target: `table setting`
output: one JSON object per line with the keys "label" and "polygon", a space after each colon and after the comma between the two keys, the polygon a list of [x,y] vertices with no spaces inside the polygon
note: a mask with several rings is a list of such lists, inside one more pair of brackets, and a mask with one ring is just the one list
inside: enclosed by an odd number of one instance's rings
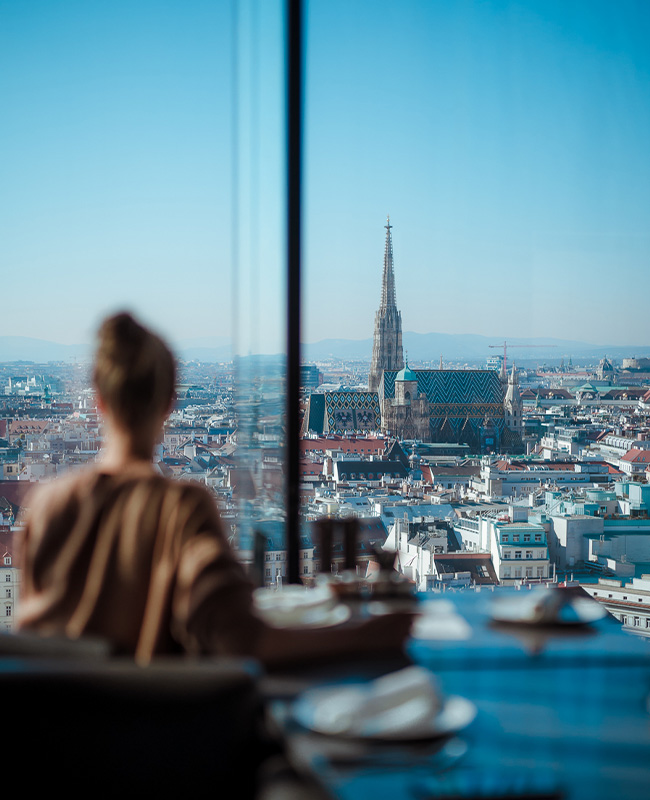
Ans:
{"label": "table setting", "polygon": [[[375,663],[360,663],[303,677],[295,693],[270,699],[269,711],[298,769],[316,777],[332,798],[340,800],[458,800],[462,798],[507,798],[597,800],[617,796],[626,800],[645,800],[650,779],[650,716],[647,699],[650,688],[650,644],[626,633],[592,599],[583,604],[579,595],[559,589],[532,589],[416,595],[415,620],[407,648],[408,664],[379,674]],[[387,613],[390,603],[372,608],[377,599],[354,606],[352,614]]]}
{"label": "table setting", "polygon": [[[464,800],[482,798],[518,800],[610,800],[646,800],[650,779],[650,642],[622,631],[619,623],[578,587],[550,587],[528,584],[513,587],[477,586],[473,590],[419,593],[395,568],[396,553],[376,548],[376,571],[360,575],[355,564],[356,524],[352,521],[322,520],[319,525],[322,565],[314,587],[286,587],[274,593],[258,590],[254,601],[259,614],[275,625],[297,627],[353,624],[356,620],[406,609],[415,616],[403,657],[382,661],[379,657],[272,676],[267,689],[269,722],[279,734],[296,769],[314,778],[333,800]],[[343,537],[344,563],[333,564],[336,532]]]}

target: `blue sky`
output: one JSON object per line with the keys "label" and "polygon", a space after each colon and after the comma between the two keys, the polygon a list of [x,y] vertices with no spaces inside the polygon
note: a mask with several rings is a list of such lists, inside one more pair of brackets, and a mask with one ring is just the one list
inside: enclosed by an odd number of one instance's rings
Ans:
{"label": "blue sky", "polygon": [[[386,213],[393,223],[398,301],[405,330],[513,336],[549,336],[615,344],[647,344],[650,337],[645,305],[650,292],[650,6],[646,1],[483,0],[314,1],[307,3],[304,340],[370,337],[379,296]],[[239,350],[275,352],[282,347],[284,225],[282,3],[247,0],[240,2],[114,0],[111,4],[72,1],[0,0],[0,260],[3,306],[0,334],[28,335],[67,343],[87,341],[102,314],[121,306],[132,307],[175,341],[236,337]]]}

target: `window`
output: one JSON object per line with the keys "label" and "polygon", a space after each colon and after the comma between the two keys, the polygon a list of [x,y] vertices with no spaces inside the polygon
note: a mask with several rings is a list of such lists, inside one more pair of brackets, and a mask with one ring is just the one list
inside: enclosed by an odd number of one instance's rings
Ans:
{"label": "window", "polygon": [[508,534],[503,534],[502,537],[502,542],[506,543],[509,541],[509,537]]}
{"label": "window", "polygon": [[[352,259],[346,257],[346,252],[351,253],[352,248],[349,245],[354,242],[355,247],[364,248],[364,253],[369,253],[368,241],[363,239],[365,232],[359,229],[346,233],[347,239],[342,235],[340,251],[344,257],[338,258],[323,243],[327,243],[327,235],[324,230],[338,230],[340,220],[350,216],[349,208],[343,207],[341,202],[341,216],[337,219],[333,212],[332,198],[341,195],[341,187],[345,184],[341,176],[347,176],[346,163],[339,157],[349,153],[351,161],[358,159],[361,175],[376,174],[380,166],[386,162],[378,159],[371,142],[365,133],[372,121],[378,119],[377,111],[383,109],[386,98],[382,98],[382,104],[377,104],[377,96],[371,92],[372,85],[368,85],[367,98],[366,91],[359,92],[357,82],[363,83],[365,68],[360,75],[350,74],[349,87],[335,76],[330,78],[330,72],[335,72],[338,59],[331,59],[331,54],[339,52],[339,46],[343,50],[341,62],[354,69],[355,59],[350,59],[358,48],[358,40],[366,35],[362,23],[364,14],[372,13],[367,9],[348,12],[352,15],[350,29],[356,31],[353,37],[343,37],[343,42],[337,41],[336,33],[332,34],[331,30],[336,30],[336,26],[321,23],[328,18],[327,3],[313,3],[314,8],[306,15],[306,35],[314,41],[310,41],[309,58],[311,67],[305,71],[308,83],[304,90],[309,100],[306,115],[309,123],[307,137],[317,137],[305,142],[307,157],[314,158],[314,162],[306,165],[310,171],[309,192],[313,193],[305,199],[314,209],[323,210],[326,207],[329,214],[323,225],[313,224],[313,235],[311,222],[309,228],[311,241],[305,246],[304,276],[312,280],[313,287],[308,287],[310,293],[305,295],[304,317],[306,328],[304,341],[315,342],[329,337],[334,329],[338,334],[339,319],[330,319],[330,314],[322,313],[323,297],[329,292],[337,295],[333,304],[341,303],[341,319],[353,318],[355,315],[360,318],[369,310],[363,307],[363,294],[379,294],[371,279],[364,275],[358,277],[365,281],[363,292],[359,292],[353,279],[357,276],[350,274],[350,260],[354,262],[356,252]],[[452,219],[456,210],[453,202],[446,202],[451,193],[445,188],[445,170],[441,169],[437,160],[429,158],[430,154],[451,152],[453,150],[456,157],[448,159],[448,163],[463,164],[463,144],[467,139],[468,145],[465,145],[469,156],[472,157],[472,150],[480,149],[485,164],[489,164],[494,153],[503,154],[503,164],[496,164],[495,175],[490,177],[495,180],[498,186],[503,186],[503,196],[521,197],[522,207],[521,216],[525,217],[527,200],[533,199],[533,207],[545,209],[552,204],[545,202],[545,197],[534,197],[538,186],[546,184],[545,175],[542,174],[540,164],[553,165],[557,163],[557,175],[553,175],[553,166],[549,169],[548,183],[558,186],[557,176],[563,174],[562,158],[554,159],[543,154],[541,158],[530,159],[524,171],[516,159],[510,160],[508,152],[523,154],[530,149],[530,142],[525,138],[527,130],[533,130],[532,141],[537,146],[538,125],[531,124],[543,119],[543,107],[539,108],[539,120],[518,118],[512,124],[508,124],[509,110],[504,108],[499,115],[498,104],[492,103],[489,95],[483,95],[480,70],[475,70],[476,75],[470,75],[472,70],[462,71],[457,102],[447,96],[450,88],[456,89],[455,82],[446,87],[443,79],[432,94],[425,96],[417,89],[417,72],[409,68],[408,59],[395,58],[391,65],[392,74],[387,72],[391,79],[390,86],[410,86],[413,81],[413,91],[404,92],[404,97],[395,97],[402,107],[393,113],[396,120],[409,120],[409,114],[415,116],[419,120],[421,117],[423,125],[403,125],[404,129],[412,131],[413,147],[407,151],[399,140],[391,141],[390,138],[383,138],[389,132],[386,125],[386,133],[376,129],[377,149],[384,155],[385,160],[391,163],[393,169],[402,153],[407,162],[411,158],[421,169],[421,181],[431,186],[431,173],[439,174],[440,182],[436,181],[435,195],[436,212],[439,214],[436,224],[440,225],[441,231],[447,229],[445,214],[447,204]],[[203,314],[214,319],[226,314],[230,305],[227,301],[218,315],[214,314],[214,283],[234,281],[234,274],[241,266],[241,281],[238,287],[238,301],[236,311],[242,319],[236,325],[231,326],[231,320],[224,321],[222,329],[214,331],[217,335],[229,335],[229,327],[236,327],[241,342],[241,353],[257,353],[261,349],[260,344],[266,345],[267,332],[282,326],[283,318],[280,316],[270,319],[264,316],[269,309],[283,305],[282,299],[277,303],[278,295],[282,289],[266,291],[269,286],[276,284],[283,286],[282,271],[275,262],[281,260],[271,255],[282,250],[281,237],[273,232],[270,243],[265,240],[268,229],[272,225],[266,217],[268,208],[256,206],[257,199],[267,195],[277,194],[281,201],[275,205],[278,217],[284,216],[285,210],[281,192],[276,184],[280,184],[283,180],[274,181],[268,174],[255,169],[255,158],[259,156],[259,164],[281,160],[273,150],[272,133],[275,128],[282,128],[273,117],[269,126],[263,115],[256,122],[258,130],[255,130],[255,124],[247,126],[245,117],[253,116],[261,110],[255,106],[256,96],[246,82],[250,73],[252,79],[256,78],[254,63],[242,63],[241,86],[230,86],[236,99],[238,91],[245,93],[238,104],[241,110],[238,112],[240,119],[237,120],[242,142],[246,143],[251,140],[251,153],[257,153],[256,156],[248,156],[245,143],[239,146],[234,159],[235,179],[234,182],[237,183],[237,207],[232,210],[234,219],[230,223],[228,207],[234,197],[196,198],[195,208],[217,209],[224,224],[218,226],[227,230],[230,224],[235,233],[232,241],[223,242],[217,241],[219,252],[228,252],[239,247],[241,264],[237,264],[232,276],[218,276],[218,280],[208,285],[205,280],[193,276],[194,285],[202,287],[193,303],[210,297],[210,305],[207,309],[200,304],[195,313],[188,316],[199,318]],[[432,295],[426,289],[430,285],[437,285],[447,277],[441,269],[426,269],[420,277],[423,291],[414,290],[413,287],[405,284],[405,276],[410,266],[405,262],[406,243],[404,239],[399,243],[396,241],[397,296],[401,299],[401,312],[404,318],[404,330],[416,330],[417,321],[424,318],[419,304]],[[541,56],[536,63],[544,65],[548,58],[549,84],[544,88],[562,108],[568,108],[567,120],[559,120],[557,136],[552,137],[556,142],[566,142],[554,154],[560,156],[566,151],[566,161],[570,167],[576,160],[570,150],[581,153],[580,137],[583,125],[571,126],[572,116],[570,106],[566,102],[561,81],[553,80],[552,69],[554,64],[552,45],[553,45],[553,36],[549,34],[549,42],[535,54]],[[620,169],[612,169],[611,164],[605,164],[607,181],[599,180],[599,164],[595,163],[587,178],[581,178],[579,170],[564,170],[569,177],[566,179],[566,204],[568,208],[580,208],[579,194],[591,185],[607,185],[611,197],[634,197],[634,193],[624,191],[624,185],[614,176],[626,173],[625,164],[621,164]],[[503,207],[495,206],[493,210],[488,203],[485,210],[493,211],[495,220],[504,219],[503,231],[497,230],[494,235],[490,232],[487,237],[488,242],[493,238],[498,248],[503,248],[503,252],[517,252],[519,247],[527,247],[516,241],[513,245],[508,238],[508,228],[516,229],[516,225],[512,225],[512,211],[506,203]],[[474,200],[471,179],[457,181],[459,186],[467,186],[467,197],[463,197],[460,188],[457,199],[460,208],[467,206],[467,220],[485,220],[485,229],[493,230],[491,214],[484,214]],[[282,83],[279,69],[277,75],[262,62],[257,78],[263,77],[264,105],[273,108],[273,115],[279,115],[278,109],[281,108],[284,88],[282,85],[277,93],[281,102],[276,102],[278,98],[268,95],[268,83]],[[162,230],[163,245],[171,254],[169,259],[173,264],[173,269],[179,271],[179,263],[183,263],[183,258],[173,258],[175,245],[178,248],[176,240],[169,241],[166,236],[175,228],[181,228],[176,224],[169,224],[169,220],[146,217],[144,228],[147,222],[152,230]],[[15,189],[20,186],[21,168],[30,158],[29,149],[17,148],[15,170],[11,170],[8,177],[4,177],[4,194],[8,197],[17,194]],[[475,113],[472,99],[485,97],[484,105],[492,110],[485,122],[489,125],[487,137],[474,133],[464,124],[464,116],[474,123],[474,112],[480,122],[481,112],[478,108]],[[196,48],[197,52],[205,52],[206,45],[214,52],[224,51],[226,64],[230,55],[227,41],[225,47],[216,46],[212,39],[215,30],[219,30],[212,22],[197,29],[201,40]],[[502,55],[495,45],[495,68],[490,70],[491,76],[503,74],[507,79],[515,74],[516,63],[507,47],[504,47]],[[284,447],[284,441],[278,431],[282,429],[282,422],[275,419],[267,420],[249,433],[242,432],[242,437],[248,437],[250,443],[262,432],[265,436],[276,436],[278,447]],[[535,87],[542,78],[533,76],[527,71],[527,64],[521,63],[521,74],[517,74],[512,93],[517,96],[536,96],[532,92],[528,95],[531,81]],[[607,91],[613,91],[614,96],[620,98],[622,108],[627,99],[624,73],[618,74],[614,63],[608,73]],[[246,53],[261,52],[261,48],[256,49],[253,37],[249,35],[253,29],[246,27],[250,10],[242,13],[240,21],[243,39],[240,60],[243,62],[247,59]],[[414,57],[422,64],[423,70],[419,71],[426,86],[427,75],[440,75],[440,71],[435,62],[426,52],[420,52],[418,42],[414,40]],[[227,109],[230,107],[229,96],[215,98],[214,104],[220,110],[210,122],[211,128],[215,130],[222,126],[225,131],[233,121],[227,119]],[[386,44],[391,41],[391,31],[373,18],[373,37],[377,39],[373,49],[378,54],[388,51]],[[270,506],[280,507],[283,503],[283,487],[278,488],[271,480],[268,485],[262,487],[258,495],[268,500]],[[434,33],[439,27],[433,9],[445,4],[419,3],[424,10],[429,5],[431,10],[422,11],[423,32]],[[546,211],[539,221],[540,230],[549,229],[552,233],[556,225],[562,238],[564,217],[561,212],[566,212],[561,203],[558,204],[559,223],[550,215],[547,219]],[[618,125],[615,118],[610,118],[611,126],[614,130],[613,138],[620,145],[616,151],[626,153],[626,129],[634,127],[625,123]],[[484,285],[479,280],[474,287],[471,274],[462,283],[467,283],[462,289],[470,306],[484,291]],[[337,126],[332,127],[328,122],[331,121],[331,109],[333,108],[333,87],[338,86],[343,95],[340,118]],[[408,26],[409,18],[413,18],[408,12],[395,17],[395,24],[400,25],[397,40],[410,42],[411,38],[408,35],[411,31]],[[262,31],[274,30],[274,25],[278,19],[269,20],[268,15],[273,15],[264,8],[274,3],[257,3],[253,4],[258,10],[263,9],[262,16],[257,20]],[[219,73],[211,64],[207,70],[197,69],[197,63],[190,64],[186,74],[181,74],[177,77],[177,84],[188,87],[187,75],[201,75],[202,71],[214,75]],[[409,167],[413,173],[412,164],[406,164],[407,169],[399,170],[400,178],[391,184],[390,169],[386,171],[386,186],[384,190],[389,198],[395,187],[399,190]],[[150,149],[158,154],[165,165],[173,163],[174,147],[168,153],[165,149],[165,140],[154,140],[154,147]],[[210,174],[229,176],[229,164],[212,164],[211,160],[205,170],[205,184],[210,182]],[[459,248],[458,272],[463,271],[474,260],[471,249]],[[478,225],[475,237],[469,237],[459,230],[457,234],[459,242],[476,240],[476,248],[480,251],[483,248],[481,225]],[[366,327],[358,330],[346,329],[341,335],[352,339],[368,338],[372,333]],[[524,15],[512,14],[512,41],[517,41],[517,33],[523,34],[521,42],[526,43],[526,30],[517,30],[517,18]],[[536,283],[523,273],[517,281],[532,296]],[[371,83],[380,86],[386,83],[376,74],[376,67],[382,68],[381,59],[376,64],[368,67],[368,74],[373,74]],[[259,361],[246,372],[246,365],[243,363],[237,367],[242,370],[241,386],[245,386],[247,380],[257,369]],[[596,104],[588,107],[581,118],[599,120],[601,112]],[[267,390],[277,378],[279,384],[285,377],[284,375],[272,375],[260,390],[260,396],[269,397]],[[584,74],[578,71],[572,76],[572,88],[578,94],[581,88],[581,80],[584,82]],[[185,169],[170,175],[166,182],[170,185],[182,184]],[[367,197],[360,191],[357,199],[358,207],[353,210],[360,213],[366,213]],[[188,132],[203,129],[200,121],[189,118],[185,124]],[[480,12],[488,27],[495,25],[495,15],[489,10]],[[630,17],[621,11],[621,28],[619,29],[623,44],[627,25]],[[157,254],[149,252],[147,243],[141,243],[139,251],[154,263]],[[152,118],[160,119],[160,129],[165,131],[165,117],[148,108],[147,113]],[[518,172],[531,179],[526,181],[530,185],[530,196],[524,183],[518,186],[516,180]],[[437,124],[438,114],[432,118],[435,120],[432,126],[428,108],[445,109],[438,115],[443,124]],[[190,31],[197,35],[196,19],[191,26],[179,31],[186,39]],[[133,183],[146,185],[146,173],[135,173]],[[366,182],[348,172],[351,185],[361,187]],[[446,57],[454,56],[456,44],[452,41],[444,49]],[[114,130],[117,133],[116,140],[122,142],[126,139],[123,130],[120,129],[118,119]],[[179,328],[178,336],[204,336],[204,332],[191,331],[190,333]],[[467,30],[470,31],[476,21],[476,12],[464,12],[469,14]],[[589,292],[591,288],[588,281],[582,281],[579,275],[576,277],[576,285],[583,283],[582,291]],[[503,126],[514,141],[502,142],[500,127]],[[211,228],[209,221],[199,219],[196,221],[196,229]],[[88,130],[80,129],[78,142],[84,141],[84,136],[92,143],[92,136],[87,136]],[[530,263],[535,263],[535,252],[524,252],[524,259]],[[4,107],[7,118],[17,118],[16,109]],[[138,94],[147,106],[150,95],[143,91],[143,85]],[[598,140],[600,152],[609,152],[607,141]],[[356,91],[357,96],[364,96],[364,103],[349,103]],[[588,240],[590,231],[588,218],[585,218],[585,234],[583,239]],[[281,403],[283,394],[277,392],[269,401]],[[269,352],[279,352],[283,348],[275,346],[275,342],[269,343]],[[116,163],[119,151],[108,154],[114,157],[107,159],[107,163]],[[634,139],[628,146],[631,161],[634,159]],[[162,276],[163,280],[173,281],[175,277],[171,269],[168,274]],[[94,301],[92,295],[77,304],[80,307]],[[70,96],[64,96],[60,105],[65,108],[69,106]],[[462,43],[461,51],[472,47],[471,34],[470,40]],[[552,238],[547,246],[552,253],[558,245]],[[409,248],[424,247],[422,242],[408,242]],[[132,39],[146,41],[146,37],[139,36],[141,32],[135,31]],[[72,147],[75,146],[74,125],[70,123]],[[522,335],[544,335],[544,333],[523,330]],[[158,208],[163,208],[169,199],[161,196]],[[379,241],[377,267],[381,267],[381,244]],[[29,130],[36,128],[29,119],[25,121],[25,128]],[[410,215],[412,210],[407,207],[400,211],[403,217]],[[586,86],[589,91],[585,95],[598,92],[598,87]],[[73,285],[74,281],[69,281],[70,276],[61,276],[66,285]],[[522,235],[521,240],[536,240],[537,236]],[[118,235],[113,238],[118,243],[124,237],[120,236],[119,223],[117,225]],[[418,137],[426,131],[426,141],[423,146]],[[89,220],[98,227],[102,227],[100,218]],[[563,129],[566,125],[573,136],[565,137]],[[172,302],[170,314],[180,316]],[[427,45],[427,48],[433,54],[441,49]],[[38,218],[48,218],[44,210],[38,212]],[[154,164],[148,164],[151,174],[157,172]],[[125,251],[117,252],[117,262],[122,256],[128,255]],[[19,226],[16,227],[16,240],[20,239],[21,231]],[[588,58],[596,60],[600,54],[589,53]],[[107,197],[104,206],[111,208],[111,198]],[[471,175],[472,163],[468,162],[467,176]],[[494,194],[489,192],[490,183],[485,181],[486,194]],[[156,40],[159,31],[155,28],[151,38]],[[222,27],[228,31],[230,20],[224,20],[225,24]],[[53,195],[55,186],[44,186]],[[598,137],[598,125],[588,126],[597,131],[593,134]],[[190,187],[180,186],[181,189],[187,188],[187,194],[193,196]],[[449,328],[456,320],[443,321]],[[268,39],[272,37],[264,36],[264,47],[268,47]],[[454,65],[450,64],[449,74],[455,74]],[[462,333],[462,322],[459,323],[459,330],[454,330],[454,333]],[[203,38],[203,30],[211,31],[207,38]],[[156,185],[147,190],[150,193],[156,193]],[[457,302],[448,303],[451,308],[458,308]],[[398,219],[394,220],[397,232],[400,231]],[[16,87],[15,95],[21,95],[20,86]],[[21,297],[20,286],[13,294]],[[29,315],[33,324],[38,314]],[[176,141],[182,141],[186,137],[176,135]],[[9,319],[7,325],[15,328],[13,320]],[[225,109],[223,122],[219,119],[222,110]],[[171,109],[177,105],[172,101],[167,104]],[[327,140],[327,149],[318,145]],[[270,276],[267,261],[272,261]],[[56,31],[51,35],[54,42],[57,39]],[[472,113],[467,115],[463,109],[472,109]],[[331,188],[328,195],[328,184],[331,183],[336,188]],[[255,215],[263,224],[255,224]],[[259,258],[259,250],[264,250],[263,258]],[[508,176],[501,184],[500,175]],[[518,209],[514,210],[515,219],[518,219]],[[143,63],[147,63],[146,54],[142,56]],[[492,80],[498,91],[498,80]],[[195,236],[186,236],[187,241],[191,241]],[[471,307],[468,309],[468,317],[472,317]],[[445,115],[449,115],[449,124],[446,124]],[[194,133],[191,136],[192,147],[194,146]],[[268,425],[269,430],[262,430],[263,425]],[[474,143],[480,143],[480,148],[473,147]],[[625,201],[619,203],[624,211]],[[125,72],[128,73],[128,62],[125,64]],[[236,140],[237,130],[234,131],[233,140]],[[435,136],[432,139],[430,133],[435,130]],[[454,186],[454,177],[451,177],[451,186]],[[426,209],[422,211],[433,219]],[[192,255],[186,260],[192,264]],[[137,210],[132,217],[138,219]],[[88,45],[89,50],[92,50],[92,41]],[[208,253],[205,260],[210,260],[211,256]],[[540,65],[539,75],[544,74]],[[133,205],[128,203],[125,204],[128,209]],[[542,262],[546,254],[539,256]],[[530,314],[530,317],[540,316],[539,314]],[[14,331],[23,334],[30,331]],[[175,287],[170,294],[176,295]],[[158,24],[155,20],[152,21],[152,26]],[[173,55],[168,60],[173,64]],[[47,164],[42,172],[47,173]],[[97,185],[102,185],[102,180],[97,181]],[[224,287],[227,296],[229,287]],[[533,298],[532,305],[539,301]],[[323,151],[328,151],[329,155],[323,155]],[[547,121],[553,126],[552,118]],[[212,141],[213,148],[218,140]],[[366,4],[352,4],[360,7]],[[476,131],[482,128],[476,124]],[[131,227],[126,224],[127,233]],[[92,209],[92,201],[87,204]],[[61,238],[66,238],[65,230]],[[264,247],[259,247],[263,239]],[[490,274],[490,270],[485,269],[485,273]],[[259,236],[263,229],[264,237]],[[27,96],[27,92],[23,91],[22,95]],[[555,60],[556,63],[562,63],[561,60]],[[92,108],[89,117],[93,117]],[[543,136],[539,139],[543,145]],[[347,193],[343,187],[343,196]],[[629,102],[630,108],[635,103]],[[85,254],[80,254],[83,261]],[[256,199],[251,201],[249,195]],[[375,308],[370,309],[374,315]],[[514,541],[519,542],[518,535]],[[558,314],[559,321],[563,316]],[[184,117],[184,113],[176,116]],[[65,206],[65,198],[61,202]],[[587,253],[591,245],[587,245]],[[556,29],[561,30],[561,24]],[[541,47],[537,41],[534,44]],[[179,67],[185,67],[179,62]],[[77,66],[76,72],[81,72]],[[204,90],[204,96],[209,96]],[[12,152],[12,146],[7,149]],[[510,556],[504,554],[504,559]],[[76,71],[70,70],[71,75]],[[510,4],[506,0],[505,6]],[[404,196],[411,192],[404,192]],[[475,290],[468,290],[468,286]],[[535,541],[539,541],[535,534]],[[612,313],[621,313],[615,310]],[[159,170],[163,164],[158,165]],[[485,4],[474,4],[476,6]],[[118,53],[120,48],[116,47]],[[453,287],[453,280],[450,284]],[[275,167],[271,171],[276,171]],[[96,292],[96,287],[92,291]]]}
{"label": "window", "polygon": [[6,588],[6,596],[7,598],[11,598],[12,596],[12,590],[8,588],[7,590]]}
{"label": "window", "polygon": [[12,613],[11,608],[10,606],[6,606],[5,609],[5,616],[7,617],[11,616]]}
{"label": "window", "polygon": [[531,537],[530,534],[525,534],[524,537],[524,542],[529,542],[531,541]]}
{"label": "window", "polygon": [[503,558],[505,559],[509,559],[511,558],[511,554],[510,550],[504,550],[503,554]]}
{"label": "window", "polygon": [[541,542],[542,538],[541,534],[535,534],[535,542]]}
{"label": "window", "polygon": [[532,551],[529,551],[527,550],[525,555],[526,559],[531,559],[533,558],[533,554]]}
{"label": "window", "polygon": [[532,567],[527,567],[526,570],[526,577],[532,577],[533,573],[533,571]]}
{"label": "window", "polygon": [[515,559],[521,559],[522,555],[522,551],[518,550],[516,550],[515,553]]}
{"label": "window", "polygon": [[515,568],[515,578],[521,578],[522,574],[521,568],[520,567],[516,567],[518,568]]}
{"label": "window", "polygon": [[537,567],[537,577],[544,577],[544,568],[542,567]]}
{"label": "window", "polygon": [[520,539],[518,534],[514,534],[513,537],[513,542],[519,542]]}
{"label": "window", "polygon": [[5,577],[5,582],[11,582],[11,576],[10,574],[6,574]]}

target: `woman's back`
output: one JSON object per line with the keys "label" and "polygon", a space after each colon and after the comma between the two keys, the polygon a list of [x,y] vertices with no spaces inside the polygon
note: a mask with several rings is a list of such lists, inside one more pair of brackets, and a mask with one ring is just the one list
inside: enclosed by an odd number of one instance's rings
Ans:
{"label": "woman's back", "polygon": [[251,613],[251,588],[224,538],[214,502],[204,488],[185,482],[172,481],[140,467],[112,475],[97,468],[84,470],[35,491],[26,518],[22,556],[24,579],[19,621],[21,629],[77,637],[87,633],[109,638],[120,652],[129,653],[146,662],[154,655],[178,652],[250,652],[254,646],[256,622]]}

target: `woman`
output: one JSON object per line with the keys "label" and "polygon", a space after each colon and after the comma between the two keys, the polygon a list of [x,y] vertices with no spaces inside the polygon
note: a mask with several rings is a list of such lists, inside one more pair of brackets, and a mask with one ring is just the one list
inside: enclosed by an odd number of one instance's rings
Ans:
{"label": "woman", "polygon": [[132,654],[139,663],[147,663],[156,656],[174,653],[252,655],[270,665],[299,659],[368,652],[399,647],[410,630],[410,615],[393,615],[346,628],[316,631],[273,630],[255,616],[252,604],[252,587],[225,539],[216,506],[207,491],[194,483],[170,480],[155,473],[151,456],[172,403],[175,381],[175,360],[163,341],[124,312],[107,319],[101,327],[93,375],[98,407],[105,422],[105,448],[98,464],[39,487],[27,504],[22,550],[23,583],[18,628],[50,635],[61,634],[74,638],[90,634],[110,639],[119,653]]}

